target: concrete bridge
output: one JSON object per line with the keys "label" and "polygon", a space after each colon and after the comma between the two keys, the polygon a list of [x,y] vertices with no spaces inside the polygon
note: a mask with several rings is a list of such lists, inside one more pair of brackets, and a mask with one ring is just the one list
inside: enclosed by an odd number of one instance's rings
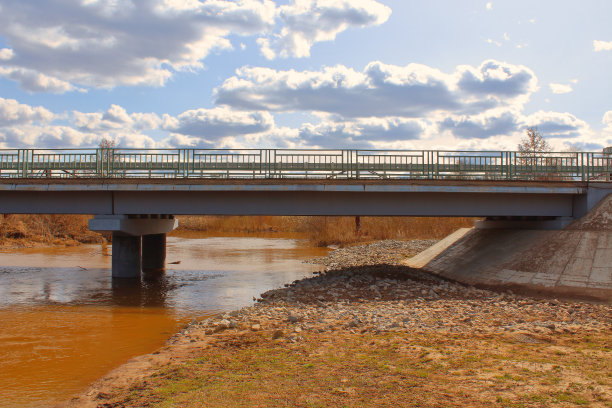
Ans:
{"label": "concrete bridge", "polygon": [[113,277],[138,277],[142,268],[163,268],[165,263],[165,235],[178,225],[173,215],[349,215],[372,216],[455,216],[486,217],[480,228],[561,228],[572,220],[585,214],[602,198],[611,192],[612,157],[606,153],[566,153],[524,154],[513,152],[373,151],[343,150],[332,151],[294,150],[205,150],[192,149],[158,150],[94,149],[88,151],[24,150],[0,151],[0,213],[55,214],[93,214],[90,229],[113,232]]}

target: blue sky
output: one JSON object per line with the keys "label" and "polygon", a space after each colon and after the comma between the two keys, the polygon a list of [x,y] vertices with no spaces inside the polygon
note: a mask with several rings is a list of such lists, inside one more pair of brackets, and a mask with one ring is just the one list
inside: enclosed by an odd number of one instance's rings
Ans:
{"label": "blue sky", "polygon": [[42,147],[67,148],[96,146],[102,138],[113,139],[121,147],[280,148],[475,149],[514,150],[528,127],[536,126],[556,150],[593,150],[612,145],[612,29],[609,23],[612,7],[609,0],[561,1],[493,1],[299,0],[161,0],[157,1],[123,0],[0,0],[0,148]]}

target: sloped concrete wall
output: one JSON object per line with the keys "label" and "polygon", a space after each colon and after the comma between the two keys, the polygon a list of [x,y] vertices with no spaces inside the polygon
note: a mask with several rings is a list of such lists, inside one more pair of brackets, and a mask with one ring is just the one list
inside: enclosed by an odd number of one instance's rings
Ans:
{"label": "sloped concrete wall", "polygon": [[[566,295],[612,301],[612,195],[608,195],[586,215],[559,231],[524,230],[501,229],[497,230],[472,230],[450,245],[442,252],[430,259],[416,259],[425,270],[454,280],[477,286],[492,287],[507,287],[551,294]],[[406,265],[420,267],[409,260]]]}

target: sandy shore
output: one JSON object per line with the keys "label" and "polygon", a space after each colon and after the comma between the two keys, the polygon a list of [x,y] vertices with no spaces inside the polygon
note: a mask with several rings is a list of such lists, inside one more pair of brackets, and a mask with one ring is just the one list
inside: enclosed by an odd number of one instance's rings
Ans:
{"label": "sandy shore", "polygon": [[612,338],[612,305],[557,299],[539,299],[513,293],[482,290],[445,280],[399,264],[404,257],[413,255],[432,243],[384,241],[377,243],[342,249],[315,261],[329,266],[314,276],[262,294],[253,306],[202,321],[194,321],[169,340],[166,346],[153,354],[137,357],[93,384],[90,389],[60,406],[97,407],[176,406],[405,406],[577,406],[609,407],[612,402],[612,380],[610,373]]}

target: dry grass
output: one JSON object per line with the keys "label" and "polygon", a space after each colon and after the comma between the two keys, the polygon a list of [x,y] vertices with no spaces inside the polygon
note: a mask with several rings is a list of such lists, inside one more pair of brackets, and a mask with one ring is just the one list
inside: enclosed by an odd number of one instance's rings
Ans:
{"label": "dry grass", "polygon": [[[355,217],[315,217],[293,216],[184,216],[179,218],[179,230],[173,234],[189,232],[207,236],[241,235],[268,236],[276,234],[280,236],[297,236],[307,239],[315,246],[344,245],[360,242],[389,239],[441,239],[461,227],[472,227],[474,218],[376,217],[360,217],[360,229],[357,231]],[[80,215],[0,215],[0,245],[23,247],[43,245],[76,245],[80,243],[102,242],[102,235],[88,230],[87,222],[90,216]]]}
{"label": "dry grass", "polygon": [[179,218],[179,231],[199,231],[210,235],[219,234],[267,234],[271,233],[288,234],[299,234],[308,239],[317,246],[338,245],[344,245],[358,242],[389,239],[440,239],[460,228],[473,226],[474,218],[397,217],[360,217],[360,227],[357,231],[355,217],[299,217],[277,216],[192,216]]}
{"label": "dry grass", "polygon": [[220,338],[189,361],[170,364],[116,398],[121,403],[111,406],[196,407],[408,407],[472,407],[479,406],[502,407],[560,407],[581,406],[610,407],[609,389],[612,383],[609,367],[610,338],[608,334],[592,335],[558,335],[545,343],[527,344],[502,334],[491,335],[439,333],[364,335],[341,332],[326,334],[306,334],[299,343],[293,344],[266,334],[228,336]]}
{"label": "dry grass", "polygon": [[93,243],[102,242],[103,238],[100,234],[90,231],[87,224],[90,217],[82,215],[0,215],[0,245],[6,246],[27,247],[42,245],[77,245],[81,243]]}

